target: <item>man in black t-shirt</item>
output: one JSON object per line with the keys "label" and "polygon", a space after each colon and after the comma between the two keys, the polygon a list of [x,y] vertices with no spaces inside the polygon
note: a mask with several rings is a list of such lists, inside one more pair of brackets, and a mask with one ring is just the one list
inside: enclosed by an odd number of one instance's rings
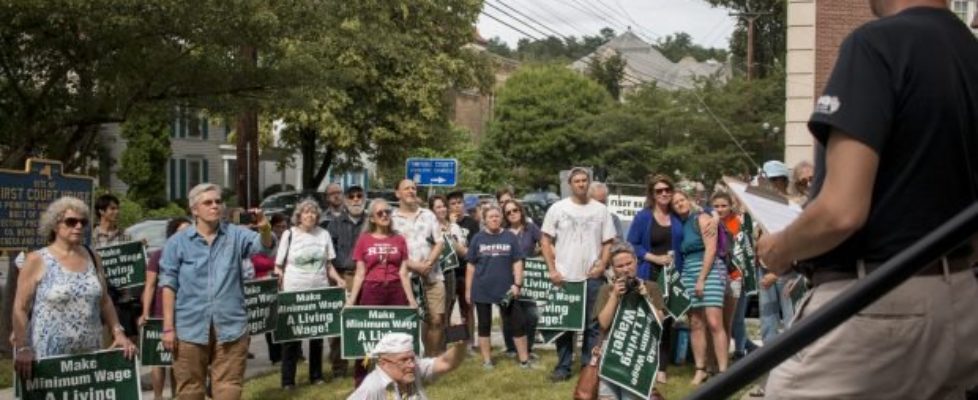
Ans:
{"label": "man in black t-shirt", "polygon": [[[465,267],[456,269],[453,277],[446,276],[446,297],[448,301],[446,312],[447,325],[451,325],[451,317],[455,302],[458,302],[462,322],[471,334],[474,329],[473,306],[465,300]],[[466,237],[466,243],[470,243],[480,229],[480,224],[468,213],[475,210],[479,200],[473,197],[470,202],[466,202],[464,193],[460,191],[453,191],[446,196],[451,220],[460,226]],[[467,265],[467,260],[464,254],[458,254],[459,262],[461,266]],[[474,334],[469,336],[474,338]],[[474,345],[474,340],[470,344]]]}
{"label": "man in black t-shirt", "polygon": [[[799,218],[782,232],[762,236],[757,254],[769,270],[785,274],[796,259],[816,286],[796,312],[803,319],[855,282],[977,200],[975,175],[978,161],[978,41],[964,23],[946,8],[945,0],[872,0],[873,11],[882,18],[859,27],[842,43],[837,63],[808,126],[820,145],[813,198]],[[920,266],[920,272],[773,370],[767,385],[768,398],[963,398],[964,389],[978,383],[978,315],[973,310],[978,301],[978,284],[967,269],[974,252],[966,243],[935,262]]]}

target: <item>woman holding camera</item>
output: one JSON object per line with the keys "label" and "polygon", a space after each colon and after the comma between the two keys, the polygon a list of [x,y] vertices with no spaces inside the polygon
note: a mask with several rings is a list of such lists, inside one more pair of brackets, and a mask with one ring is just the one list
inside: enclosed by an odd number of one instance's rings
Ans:
{"label": "woman holding camera", "polygon": [[490,335],[493,303],[499,305],[502,323],[511,327],[520,363],[522,368],[530,368],[524,319],[520,302],[516,300],[520,294],[523,270],[523,256],[518,238],[511,231],[503,229],[502,222],[503,218],[501,209],[496,204],[489,204],[482,211],[482,218],[486,228],[477,234],[469,245],[467,257],[468,262],[466,274],[466,299],[475,306],[477,312],[479,344],[484,369],[492,369]]}

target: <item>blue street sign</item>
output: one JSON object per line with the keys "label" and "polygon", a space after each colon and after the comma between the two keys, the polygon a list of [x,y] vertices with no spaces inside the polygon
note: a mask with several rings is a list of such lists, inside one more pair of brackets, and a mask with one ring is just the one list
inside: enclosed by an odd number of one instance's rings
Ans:
{"label": "blue street sign", "polygon": [[416,184],[424,186],[436,186],[455,187],[457,182],[458,162],[454,159],[438,159],[416,158],[409,158],[406,162],[406,178],[415,181]]}

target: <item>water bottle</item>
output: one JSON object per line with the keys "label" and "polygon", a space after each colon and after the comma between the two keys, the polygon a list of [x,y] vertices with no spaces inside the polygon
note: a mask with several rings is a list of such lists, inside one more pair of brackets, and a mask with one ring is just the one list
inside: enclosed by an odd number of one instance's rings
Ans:
{"label": "water bottle", "polygon": [[674,326],[676,333],[676,339],[673,351],[674,365],[684,365],[686,361],[689,350],[689,345],[690,339],[688,326],[682,322],[677,322]]}

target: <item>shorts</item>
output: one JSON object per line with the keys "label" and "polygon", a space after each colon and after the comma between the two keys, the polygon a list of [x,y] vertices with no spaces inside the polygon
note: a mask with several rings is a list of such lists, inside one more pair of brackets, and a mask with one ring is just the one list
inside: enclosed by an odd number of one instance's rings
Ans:
{"label": "shorts", "polygon": [[425,282],[423,286],[425,294],[427,312],[426,316],[429,317],[438,314],[445,314],[446,296],[445,289],[445,285],[443,281],[436,281],[434,282]]}

